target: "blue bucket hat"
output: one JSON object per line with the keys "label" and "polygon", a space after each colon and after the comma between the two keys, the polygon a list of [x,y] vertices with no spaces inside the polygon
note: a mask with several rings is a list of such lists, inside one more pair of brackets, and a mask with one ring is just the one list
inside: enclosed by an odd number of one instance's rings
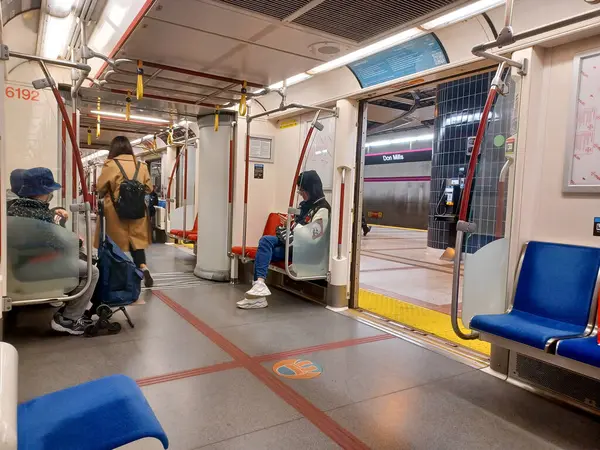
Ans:
{"label": "blue bucket hat", "polygon": [[23,180],[24,172],[27,170],[23,169],[16,169],[11,172],[10,177],[10,182],[11,190],[14,194],[18,195],[18,194],[20,190],[23,185]]}
{"label": "blue bucket hat", "polygon": [[29,169],[23,173],[23,184],[17,195],[21,197],[30,197],[48,194],[61,188],[61,185],[55,182],[51,169],[40,167]]}

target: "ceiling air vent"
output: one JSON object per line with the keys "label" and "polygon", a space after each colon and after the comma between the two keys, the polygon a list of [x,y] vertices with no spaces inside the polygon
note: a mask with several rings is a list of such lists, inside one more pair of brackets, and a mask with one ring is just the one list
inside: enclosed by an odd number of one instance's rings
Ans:
{"label": "ceiling air vent", "polygon": [[[459,0],[429,0],[425,1],[403,0],[326,0],[292,22],[337,36],[352,40],[359,43],[384,33],[458,2]],[[264,3],[255,1],[228,1],[228,3]],[[277,1],[265,2],[264,6],[268,4],[270,8],[275,8]],[[304,2],[291,1],[291,4]]]}
{"label": "ceiling air vent", "polygon": [[262,14],[282,20],[306,5],[311,2],[308,0],[231,0],[220,0],[223,2],[243,9]]}

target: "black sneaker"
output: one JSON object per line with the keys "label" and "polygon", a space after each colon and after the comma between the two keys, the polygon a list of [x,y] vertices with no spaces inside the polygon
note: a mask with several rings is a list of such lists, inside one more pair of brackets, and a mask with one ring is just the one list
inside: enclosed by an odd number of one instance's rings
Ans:
{"label": "black sneaker", "polygon": [[74,320],[66,318],[61,314],[58,313],[54,315],[50,325],[52,329],[59,332],[67,333],[73,335],[83,335],[86,327],[94,322],[88,318],[82,317],[77,320]]}
{"label": "black sneaker", "polygon": [[149,288],[153,286],[154,282],[154,281],[148,268],[144,268],[143,270],[144,282],[145,287],[147,287]]}

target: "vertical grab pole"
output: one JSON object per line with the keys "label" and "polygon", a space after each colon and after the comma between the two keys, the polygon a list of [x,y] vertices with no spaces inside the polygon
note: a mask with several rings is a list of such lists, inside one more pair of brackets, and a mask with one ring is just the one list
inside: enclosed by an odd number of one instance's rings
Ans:
{"label": "vertical grab pole", "polygon": [[61,187],[61,206],[66,209],[66,185],[67,179],[66,174],[67,166],[66,161],[67,157],[66,140],[66,126],[65,122],[61,118]]}
{"label": "vertical grab pole", "polygon": [[346,168],[342,166],[341,174],[340,197],[339,221],[338,226],[338,239],[337,254],[338,260],[342,258],[343,229],[344,221],[344,208],[345,200]]}
{"label": "vertical grab pole", "polygon": [[291,209],[294,205],[294,200],[297,187],[297,182],[304,160],[307,149],[315,127],[317,126],[317,122],[321,111],[317,110],[309,128],[300,154],[296,170],[295,175],[292,182],[292,187],[289,202],[289,206]]}
{"label": "vertical grab pole", "polygon": [[462,244],[465,233],[473,233],[476,229],[476,225],[467,221],[471,193],[480,151],[490,114],[499,90],[498,84],[499,84],[506,64],[500,63],[497,73],[492,83],[485,105],[483,109],[467,171],[463,193],[460,204],[459,218],[457,226],[456,244],[452,284],[451,313],[451,321],[452,327],[457,336],[465,340],[473,340],[479,338],[479,332],[464,333],[460,328],[458,322],[458,311],[460,280],[460,269],[462,257]]}
{"label": "vertical grab pole", "polygon": [[232,246],[232,238],[233,210],[233,198],[234,176],[234,143],[235,127],[233,124],[231,128],[229,146],[229,153],[228,192],[228,228],[229,226],[227,244],[228,252],[231,252]]}
{"label": "vertical grab pole", "polygon": [[187,190],[188,168],[188,151],[189,123],[186,118],[186,125],[184,143],[184,149],[185,153],[184,158],[184,171],[183,202],[184,208],[183,215],[183,239],[185,242],[187,230]]}
{"label": "vertical grab pole", "polygon": [[53,93],[58,105],[67,129],[72,146],[73,152],[82,189],[84,202],[89,202],[89,195],[87,187],[83,182],[85,178],[84,173],[82,159],[75,132],[73,126],[70,121],[68,115],[65,105],[55,84],[44,62],[40,61],[39,63],[42,70],[51,87]]}
{"label": "vertical grab pole", "polygon": [[507,27],[511,27],[512,21],[514,2],[514,0],[506,0],[504,26]]}
{"label": "vertical grab pole", "polygon": [[[90,286],[92,273],[92,244],[89,197],[87,186],[84,182],[85,178],[80,151],[75,131],[69,119],[65,104],[44,62],[39,60],[42,71],[50,86],[64,121],[71,141],[74,158],[76,162],[82,189],[84,203],[83,208],[85,213],[86,229],[87,268],[87,278],[85,288],[79,293],[82,294]],[[79,212],[79,208],[74,211],[72,205],[73,216],[78,218]],[[74,222],[78,221],[74,217]]]}
{"label": "vertical grab pole", "polygon": [[250,109],[250,105],[247,105],[246,122],[246,137],[245,160],[244,194],[243,220],[242,237],[242,254],[241,256],[243,263],[246,259],[246,252],[247,230],[247,214],[249,182],[249,168],[250,146],[250,126],[251,122]]}

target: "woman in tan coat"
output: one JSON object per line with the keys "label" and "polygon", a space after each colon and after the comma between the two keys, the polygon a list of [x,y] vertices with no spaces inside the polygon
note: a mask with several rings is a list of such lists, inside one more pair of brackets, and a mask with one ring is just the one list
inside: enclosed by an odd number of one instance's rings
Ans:
{"label": "woman in tan coat", "polygon": [[[106,233],[123,251],[131,253],[134,263],[143,271],[145,284],[148,288],[154,283],[146,263],[145,250],[151,242],[150,223],[147,213],[145,218],[133,220],[126,220],[119,217],[113,203],[113,199],[119,199],[119,191],[121,183],[125,180],[116,162],[118,160],[129,180],[133,179],[138,163],[140,168],[136,179],[146,187],[146,192],[150,193],[153,189],[148,169],[145,163],[136,161],[132,147],[128,139],[123,136],[116,136],[110,144],[110,150],[97,183],[97,189],[99,198],[104,200],[104,212],[106,220]],[[97,226],[94,246],[98,249],[100,227]]]}

